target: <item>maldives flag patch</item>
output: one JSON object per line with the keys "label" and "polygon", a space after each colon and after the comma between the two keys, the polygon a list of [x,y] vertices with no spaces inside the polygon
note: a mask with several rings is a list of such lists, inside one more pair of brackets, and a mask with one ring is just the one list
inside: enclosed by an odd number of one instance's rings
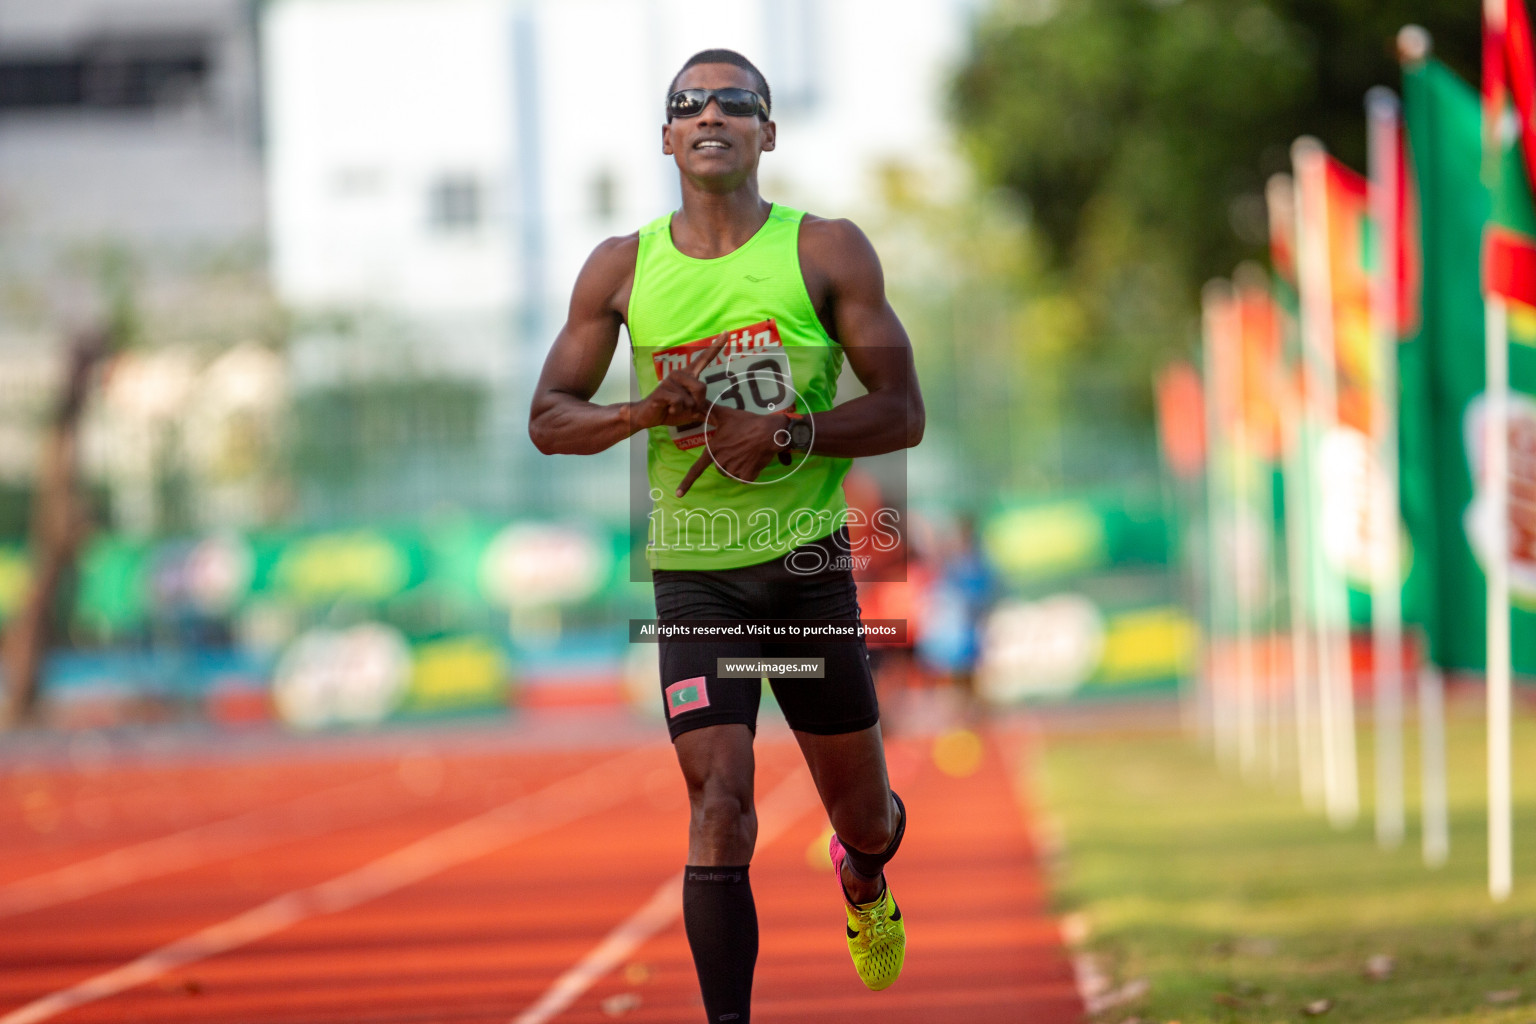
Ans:
{"label": "maldives flag patch", "polygon": [[681,713],[709,706],[710,702],[707,690],[706,677],[700,676],[673,683],[664,690],[669,717],[674,717]]}

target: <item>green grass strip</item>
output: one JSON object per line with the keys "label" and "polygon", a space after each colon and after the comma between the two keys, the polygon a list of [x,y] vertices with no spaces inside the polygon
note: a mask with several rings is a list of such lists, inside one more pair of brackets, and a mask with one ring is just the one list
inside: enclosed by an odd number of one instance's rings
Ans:
{"label": "green grass strip", "polygon": [[[1485,748],[1482,724],[1472,703],[1452,715],[1447,738],[1451,840],[1449,861],[1439,869],[1425,867],[1419,850],[1417,737],[1407,730],[1408,833],[1402,848],[1384,852],[1374,841],[1369,727],[1360,730],[1362,814],[1355,827],[1340,832],[1302,804],[1294,777],[1248,782],[1217,768],[1212,755],[1181,735],[1049,733],[1035,779],[1043,801],[1061,824],[1066,851],[1052,871],[1057,911],[1085,913],[1091,931],[1083,946],[1117,985],[1143,977],[1151,984],[1146,995],[1096,1015],[1099,1021],[1272,1022],[1303,1020],[1536,1024],[1536,760],[1536,722],[1515,723],[1514,894],[1505,904],[1493,904],[1486,887]],[[1367,976],[1367,963],[1375,954],[1393,958],[1392,974],[1381,981]],[[1320,1017],[1302,1011],[1320,999],[1332,1004]]]}

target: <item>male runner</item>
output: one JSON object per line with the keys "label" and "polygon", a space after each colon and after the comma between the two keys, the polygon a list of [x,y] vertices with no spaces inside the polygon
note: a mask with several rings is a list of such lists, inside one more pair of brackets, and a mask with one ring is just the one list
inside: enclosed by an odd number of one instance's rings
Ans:
{"label": "male runner", "polygon": [[[757,188],[758,158],[776,145],[769,87],[758,69],[734,50],[705,50],[689,59],[670,85],[661,145],[680,169],[682,208],[631,234],[598,245],[576,280],[568,317],[547,358],[533,401],[529,433],[542,453],[593,454],[646,429],[653,514],[649,548],[659,620],[858,619],[852,575],[838,557],[848,553],[842,480],[851,459],[917,445],[925,423],[908,338],[886,299],[879,260],[865,236],[850,222],[817,218],[764,201]],[[684,884],[684,920],[709,1020],[747,1023],[759,936],[748,871],[756,837],[753,744],[761,681],[719,677],[718,658],[771,656],[823,657],[824,679],[770,679],[835,831],[829,847],[843,890],[848,944],[858,975],[873,990],[895,982],[904,960],[905,925],[882,873],[905,833],[905,809],[888,784],[876,702],[863,640],[663,642],[660,655],[667,722],[690,797],[689,851]],[[621,323],[628,327],[643,398],[602,407],[590,401],[610,365]],[[833,408],[838,374],[845,358],[868,393]]]}

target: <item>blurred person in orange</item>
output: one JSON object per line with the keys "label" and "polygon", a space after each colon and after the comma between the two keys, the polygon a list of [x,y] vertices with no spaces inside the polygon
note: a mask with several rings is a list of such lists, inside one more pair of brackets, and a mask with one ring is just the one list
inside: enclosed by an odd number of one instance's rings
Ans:
{"label": "blurred person in orange", "polygon": [[[869,543],[866,549],[872,552],[869,562],[855,570],[861,613],[866,620],[903,622],[904,632],[900,641],[879,643],[870,649],[870,660],[886,732],[890,734],[892,713],[899,723],[902,716],[902,700],[910,690],[921,685],[922,677],[915,662],[914,648],[921,626],[921,610],[933,576],[910,527],[897,532],[894,545],[880,546]],[[850,505],[862,513],[857,523],[850,523],[850,538],[857,548],[861,537],[873,540],[875,517],[890,505],[874,478],[855,470],[850,473],[845,485]]]}

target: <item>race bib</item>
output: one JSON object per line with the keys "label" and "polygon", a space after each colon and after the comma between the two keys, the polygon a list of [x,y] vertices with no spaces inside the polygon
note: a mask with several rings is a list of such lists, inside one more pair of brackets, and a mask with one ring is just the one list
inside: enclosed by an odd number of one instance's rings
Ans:
{"label": "race bib", "polygon": [[[707,401],[758,415],[794,410],[796,393],[793,388],[789,362],[774,319],[764,321],[728,331],[726,344],[712,361],[699,370],[699,379],[705,385]],[[711,336],[656,351],[652,357],[659,383],[673,370],[685,368],[697,353],[710,347],[720,335]],[[679,449],[686,450],[701,446],[713,428],[701,423],[667,427],[670,438]]]}

